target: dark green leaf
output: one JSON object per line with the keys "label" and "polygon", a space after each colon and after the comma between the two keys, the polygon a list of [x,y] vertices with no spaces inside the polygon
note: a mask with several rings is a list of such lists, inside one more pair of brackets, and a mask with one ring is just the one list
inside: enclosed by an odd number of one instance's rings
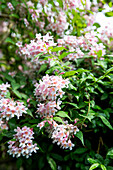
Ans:
{"label": "dark green leaf", "polygon": [[49,64],[43,64],[42,66],[41,64],[40,70],[39,68],[38,74],[45,71],[47,69],[47,65]]}
{"label": "dark green leaf", "polygon": [[78,148],[72,153],[77,154],[82,154],[88,150],[87,148]]}
{"label": "dark green leaf", "polygon": [[79,138],[81,141],[84,146],[84,144],[83,133],[80,131],[76,133],[75,136]]}
{"label": "dark green leaf", "polygon": [[104,116],[100,115],[97,116],[100,117],[103,123],[112,130],[113,130],[113,128],[110,123]]}
{"label": "dark green leaf", "polygon": [[22,97],[21,93],[20,92],[16,90],[12,90],[15,95],[21,99]]}

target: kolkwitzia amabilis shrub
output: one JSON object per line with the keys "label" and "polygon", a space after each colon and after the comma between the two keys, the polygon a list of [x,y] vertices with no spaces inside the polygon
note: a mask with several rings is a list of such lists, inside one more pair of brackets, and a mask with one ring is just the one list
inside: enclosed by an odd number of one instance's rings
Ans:
{"label": "kolkwitzia amabilis shrub", "polygon": [[25,126],[21,129],[20,127],[16,127],[18,128],[13,130],[17,133],[14,136],[14,141],[9,141],[8,144],[9,144],[8,149],[9,147],[8,153],[14,157],[18,157],[17,158],[21,156],[26,156],[26,158],[30,158],[28,157],[32,155],[32,152],[35,152],[36,153],[39,148],[38,149],[36,142],[34,145],[33,142],[33,138],[34,140],[33,134],[34,134],[33,130],[28,127]]}

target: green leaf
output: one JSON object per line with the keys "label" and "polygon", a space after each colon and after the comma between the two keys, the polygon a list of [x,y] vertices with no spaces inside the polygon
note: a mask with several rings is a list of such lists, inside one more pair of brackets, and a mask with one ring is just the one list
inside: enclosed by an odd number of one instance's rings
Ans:
{"label": "green leaf", "polygon": [[51,52],[56,52],[64,50],[68,50],[64,47],[56,47],[52,49]]}
{"label": "green leaf", "polygon": [[101,97],[101,100],[104,100],[108,98],[108,93],[105,92]]}
{"label": "green leaf", "polygon": [[111,9],[112,6],[112,2],[108,2],[110,3],[108,4]]}
{"label": "green leaf", "polygon": [[54,117],[53,119],[56,121],[64,124],[63,120],[59,117]]}
{"label": "green leaf", "polygon": [[9,74],[5,72],[4,74],[3,72],[1,73],[5,78],[6,79],[13,83],[16,83],[14,79],[9,75],[7,75]]}
{"label": "green leaf", "polygon": [[72,76],[77,72],[75,71],[69,71],[65,73],[64,76],[64,77],[68,77]]}
{"label": "green leaf", "polygon": [[113,16],[113,12],[111,10],[110,12],[106,12],[105,15],[105,16],[110,17],[112,17]]}
{"label": "green leaf", "polygon": [[57,0],[57,2],[58,2],[60,7],[63,8],[63,1],[61,0]]}
{"label": "green leaf", "polygon": [[87,148],[78,148],[72,153],[77,154],[82,154],[88,150]]}
{"label": "green leaf", "polygon": [[20,169],[21,165],[22,167],[23,159],[21,157],[17,159],[16,164],[17,168]]}
{"label": "green leaf", "polygon": [[100,24],[98,23],[94,23],[93,26],[96,26],[98,29],[100,26]]}
{"label": "green leaf", "polygon": [[68,55],[72,53],[76,53],[74,52],[63,52],[59,57],[60,61],[61,60]]}
{"label": "green leaf", "polygon": [[[103,60],[100,60],[99,58],[98,63],[96,65],[100,65],[103,69],[106,69],[107,68],[107,62]],[[98,56],[100,58],[101,57],[101,52],[98,54]],[[100,50],[101,51],[101,50]],[[100,55],[100,56],[99,55]]]}
{"label": "green leaf", "polygon": [[10,129],[12,129],[12,130],[16,128],[17,124],[16,126],[16,120],[13,118],[8,121],[8,126],[9,124]]}
{"label": "green leaf", "polygon": [[73,89],[73,90],[77,91],[77,88],[70,83],[69,85],[69,89]]}
{"label": "green leaf", "polygon": [[20,17],[16,14],[11,14],[10,17],[13,17],[18,19]]}
{"label": "green leaf", "polygon": [[95,160],[95,159],[89,158],[87,159],[89,163],[94,164],[98,162]]}
{"label": "green leaf", "polygon": [[17,90],[21,85],[15,82],[11,82],[12,88],[13,90]]}
{"label": "green leaf", "polygon": [[57,60],[52,59],[50,62],[50,66],[52,67],[56,65],[56,63],[59,63],[55,61]]}
{"label": "green leaf", "polygon": [[91,10],[87,10],[87,12],[91,13],[93,16],[94,14]]}
{"label": "green leaf", "polygon": [[92,165],[89,170],[92,170],[96,168],[101,164],[98,163],[96,163]]}
{"label": "green leaf", "polygon": [[48,47],[47,51],[52,50],[54,48],[51,46],[49,47]]}
{"label": "green leaf", "polygon": [[21,99],[22,97],[21,93],[20,92],[16,90],[11,90],[13,91],[15,95]]}
{"label": "green leaf", "polygon": [[63,157],[60,155],[55,153],[51,153],[51,156],[55,159],[59,161],[63,161]]}
{"label": "green leaf", "polygon": [[68,102],[64,102],[71,105],[78,109],[78,108],[77,104]]}
{"label": "green leaf", "polygon": [[103,123],[112,130],[113,130],[113,128],[110,123],[105,117],[101,115],[96,115],[99,117],[100,117]]}
{"label": "green leaf", "polygon": [[76,73],[80,73],[89,72],[91,70],[87,70],[85,69],[81,68],[75,71],[69,71],[64,74],[65,77],[71,76],[75,74]]}
{"label": "green leaf", "polygon": [[65,118],[66,117],[70,119],[72,122],[72,120],[67,114],[67,112],[62,111],[58,111],[56,114],[56,116],[64,117]]}
{"label": "green leaf", "polygon": [[111,150],[106,154],[109,156],[111,156],[112,160],[113,158],[113,149]]}
{"label": "green leaf", "polygon": [[32,118],[33,116],[33,114],[32,113],[28,108],[27,113],[27,114],[31,116]]}
{"label": "green leaf", "polygon": [[38,54],[33,58],[35,59],[39,57],[45,53],[43,52],[42,52]]}
{"label": "green leaf", "polygon": [[9,37],[7,37],[5,41],[5,42],[10,43],[15,45],[15,42]]}
{"label": "green leaf", "polygon": [[47,159],[50,166],[52,170],[57,170],[57,168],[56,164],[54,160],[48,156]]}
{"label": "green leaf", "polygon": [[87,116],[80,114],[79,113],[80,116],[85,118],[89,120],[91,123],[91,121],[95,116],[94,117],[95,113],[90,111],[89,112]]}
{"label": "green leaf", "polygon": [[22,98],[27,99],[28,99],[28,96],[26,94],[22,93],[21,94]]}
{"label": "green leaf", "polygon": [[37,163],[38,163],[39,170],[43,170],[44,169],[45,161],[45,157],[44,156],[40,156],[38,159]]}
{"label": "green leaf", "polygon": [[47,68],[48,64],[45,64],[41,65],[40,70],[39,68],[38,74],[45,71]]}
{"label": "green leaf", "polygon": [[101,164],[100,166],[102,170],[107,170],[105,166]]}
{"label": "green leaf", "polygon": [[[102,55],[102,50],[100,50],[97,52],[96,53],[99,59]],[[101,59],[100,61],[102,61]]]}
{"label": "green leaf", "polygon": [[84,146],[84,144],[83,133],[80,131],[76,133],[75,136],[79,138],[81,141]]}

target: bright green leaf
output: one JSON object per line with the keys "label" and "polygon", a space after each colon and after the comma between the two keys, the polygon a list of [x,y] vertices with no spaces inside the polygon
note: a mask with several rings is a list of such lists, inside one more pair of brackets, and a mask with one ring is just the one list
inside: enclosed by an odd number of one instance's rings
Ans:
{"label": "bright green leaf", "polygon": [[54,117],[53,119],[56,121],[64,124],[63,120],[59,117]]}
{"label": "bright green leaf", "polygon": [[65,119],[65,117],[70,119],[72,122],[72,119],[68,116],[66,112],[62,111],[58,111],[56,114],[56,116],[64,117]]}
{"label": "bright green leaf", "polygon": [[68,50],[64,47],[56,47],[51,50],[52,52],[56,52],[64,50]]}
{"label": "bright green leaf", "polygon": [[98,162],[94,159],[90,158],[86,159],[88,160],[88,162],[92,164],[96,163]]}
{"label": "bright green leaf", "polygon": [[105,166],[101,164],[100,166],[102,170],[107,170]]}
{"label": "bright green leaf", "polygon": [[89,170],[92,170],[96,168],[101,164],[98,163],[96,163],[92,165]]}
{"label": "bright green leaf", "polygon": [[106,154],[109,156],[111,156],[112,159],[113,157],[113,149],[111,150]]}

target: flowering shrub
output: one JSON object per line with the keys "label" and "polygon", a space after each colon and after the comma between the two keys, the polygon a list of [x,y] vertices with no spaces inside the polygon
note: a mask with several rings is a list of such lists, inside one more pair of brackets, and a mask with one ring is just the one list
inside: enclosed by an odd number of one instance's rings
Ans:
{"label": "flowering shrub", "polygon": [[[48,0],[16,1],[1,0],[0,5],[0,33],[0,122],[0,162],[3,166],[8,159],[9,164],[14,161],[14,165],[16,164],[17,169],[50,169],[54,170],[59,169],[66,170],[70,169],[85,170],[90,170],[98,168],[104,170],[111,170],[113,166],[112,160],[113,156],[112,136],[113,124],[112,114],[113,110],[113,99],[112,95],[113,85],[113,50],[112,48],[113,34],[112,24],[102,27],[96,21],[96,16],[98,11],[102,11],[106,5],[102,1],[76,0],[77,1],[67,0],[62,1],[56,0],[52,1]],[[113,16],[112,12],[110,11],[105,14],[107,16]],[[112,3],[109,1],[108,7],[112,9]],[[9,167],[5,167],[7,170]]]}

